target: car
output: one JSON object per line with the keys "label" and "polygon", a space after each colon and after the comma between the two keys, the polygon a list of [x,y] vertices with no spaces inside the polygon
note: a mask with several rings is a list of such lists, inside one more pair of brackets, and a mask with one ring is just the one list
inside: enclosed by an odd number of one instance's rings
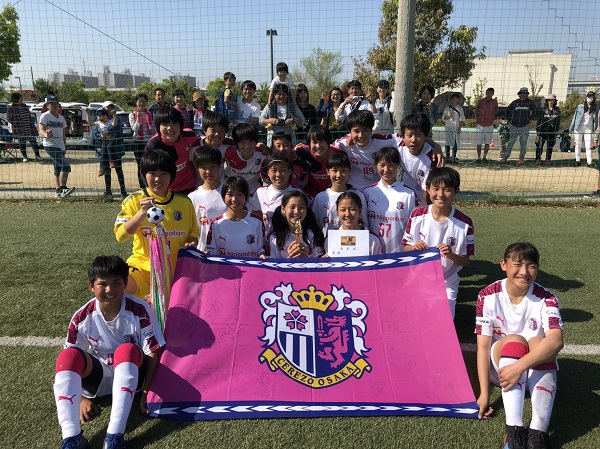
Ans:
{"label": "car", "polygon": [[[120,120],[122,124],[122,136],[127,150],[129,146],[133,143],[133,133],[130,125],[129,118],[129,112],[121,110],[116,104],[115,107],[119,109],[117,109],[117,115]],[[101,105],[101,103],[90,103],[89,110],[90,119],[90,123],[94,123],[97,119],[96,118],[96,113],[101,107],[92,108],[91,105]]]}
{"label": "car", "polygon": [[[60,102],[61,112],[67,123],[67,127],[64,132],[67,147],[86,148],[93,145],[93,140],[90,125],[95,120],[91,120],[88,116],[88,105],[83,103],[78,103]],[[36,114],[36,123],[40,123],[39,122],[44,104],[43,102],[31,107],[30,111]]]}
{"label": "car", "polygon": [[[99,109],[103,108],[103,102],[101,103],[96,102],[92,103],[89,103],[88,107],[91,109]],[[118,112],[122,112],[123,110],[120,106],[114,103],[113,103],[115,107]]]}

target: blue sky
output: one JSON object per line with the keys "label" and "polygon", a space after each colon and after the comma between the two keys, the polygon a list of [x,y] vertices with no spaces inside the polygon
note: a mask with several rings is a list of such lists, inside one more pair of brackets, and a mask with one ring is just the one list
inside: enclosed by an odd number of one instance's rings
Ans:
{"label": "blue sky", "polygon": [[[51,72],[66,72],[70,67],[82,74],[85,68],[97,75],[106,64],[116,73],[128,68],[135,74],[143,73],[158,81],[175,72],[197,76],[199,86],[229,70],[234,72],[239,80],[251,79],[258,83],[270,81],[270,65],[269,40],[265,30],[272,28],[279,32],[274,39],[274,60],[285,61],[292,69],[316,47],[342,53],[344,68],[340,80],[352,78],[352,56],[365,55],[371,45],[377,42],[381,2],[368,0],[307,0],[300,2],[285,2],[269,0],[255,0],[218,2],[201,0],[92,2],[84,0],[63,0],[59,1],[21,0],[14,4],[20,16],[22,62],[13,67],[13,78],[3,85],[19,85],[14,77],[19,76],[24,87],[31,84],[31,66],[35,78],[44,77]],[[554,49],[556,53],[572,52],[575,56],[572,76],[579,79],[599,74],[598,34],[591,22],[587,32],[583,25],[587,17],[593,18],[596,8],[595,2],[584,0],[575,1],[537,0],[521,1],[455,0],[451,25],[479,26],[478,47],[486,46],[488,56],[501,56],[514,49]]]}

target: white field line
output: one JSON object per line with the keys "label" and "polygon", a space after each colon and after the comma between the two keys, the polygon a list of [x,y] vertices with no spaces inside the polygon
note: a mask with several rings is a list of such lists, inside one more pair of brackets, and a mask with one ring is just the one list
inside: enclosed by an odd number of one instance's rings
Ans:
{"label": "white field line", "polygon": [[[0,346],[13,347],[61,347],[64,343],[65,339],[60,337],[56,338],[48,337],[39,337],[29,336],[27,337],[0,337]],[[600,345],[571,345],[567,344],[560,353],[561,356],[570,355],[600,355]],[[476,352],[476,344],[472,343],[461,343],[461,349],[465,352]]]}

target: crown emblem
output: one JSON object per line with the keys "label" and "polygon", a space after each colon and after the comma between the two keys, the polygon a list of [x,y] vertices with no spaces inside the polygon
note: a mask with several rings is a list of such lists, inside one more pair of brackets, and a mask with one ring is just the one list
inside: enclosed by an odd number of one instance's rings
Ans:
{"label": "crown emblem", "polygon": [[334,301],[334,297],[319,290],[315,290],[314,286],[310,284],[308,290],[301,290],[298,292],[292,292],[292,296],[300,307],[303,309],[312,309],[326,311]]}

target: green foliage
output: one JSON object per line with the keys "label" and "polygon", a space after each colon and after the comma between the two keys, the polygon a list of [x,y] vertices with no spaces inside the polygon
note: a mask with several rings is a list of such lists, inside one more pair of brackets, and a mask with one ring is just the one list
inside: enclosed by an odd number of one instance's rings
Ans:
{"label": "green foliage", "polygon": [[[177,81],[174,81],[169,78],[165,78],[162,82],[158,83],[145,82],[141,84],[136,90],[137,93],[145,93],[148,95],[151,105],[153,102],[155,88],[161,88],[165,91],[166,97],[166,101],[171,104],[172,101],[172,93],[176,90],[181,89],[185,94],[187,102],[192,102],[193,93],[197,90],[194,86],[190,86],[185,80],[181,79]],[[135,106],[133,93],[131,93],[131,99],[126,101],[132,106]]]}
{"label": "green foliage", "polygon": [[225,87],[224,81],[222,77],[218,77],[208,82],[206,89],[207,91],[206,95],[208,106],[212,106],[219,96],[220,92],[224,91]]}
{"label": "green foliage", "polygon": [[58,92],[59,88],[58,84],[55,83],[43,78],[37,78],[33,83],[33,88],[36,94],[40,99],[40,101],[44,101],[44,97],[45,98],[49,92],[56,93]]}
{"label": "green foliage", "polygon": [[262,109],[265,107],[268,101],[269,92],[269,88],[270,84],[266,82],[264,82],[257,86],[257,90],[255,94],[255,101],[259,103]]}
{"label": "green foliage", "polygon": [[[108,89],[104,86],[100,86],[99,88],[95,90],[89,91],[89,101],[92,102],[103,102],[109,99],[111,99],[111,94]],[[110,100],[113,101],[117,101],[115,100]]]}
{"label": "green foliage", "polygon": [[84,90],[84,86],[83,81],[79,80],[75,82],[64,82],[59,86],[58,93],[58,97],[60,101],[66,102],[70,102],[89,103],[88,93]]}
{"label": "green foliage", "polygon": [[12,70],[11,65],[21,62],[20,46],[19,48],[20,33],[17,22],[19,18],[17,11],[12,5],[6,4],[0,13],[0,81],[8,80],[12,74]]}
{"label": "green foliage", "polygon": [[337,76],[342,72],[342,56],[340,52],[330,52],[317,48],[312,50],[311,56],[300,59],[300,67],[296,68],[292,71],[295,84],[302,83],[308,86],[311,103],[316,104],[321,97],[322,93],[330,91],[338,82]]}
{"label": "green foliage", "polygon": [[583,102],[584,98],[583,94],[578,90],[573,90],[568,96],[565,101],[559,102],[559,107],[561,111],[562,119],[563,126],[566,127],[571,122],[574,115],[576,109],[579,104]]}
{"label": "green foliage", "polygon": [[474,107],[477,105],[478,101],[485,97],[485,92],[487,88],[487,78],[479,78],[478,82],[475,84],[475,88],[472,91],[473,96],[465,96],[465,105],[470,107]]}
{"label": "green foliage", "polygon": [[[471,76],[477,58],[485,58],[484,47],[479,50],[473,45],[477,37],[477,27],[467,27],[462,25],[456,28],[448,27],[448,21],[453,9],[452,0],[417,0],[414,63],[414,97],[422,85],[429,84],[437,88],[454,88]],[[379,42],[368,51],[366,61],[361,58],[354,59],[354,76],[365,84],[369,84],[383,76],[392,79],[395,72],[398,4],[397,0],[385,0],[382,5],[382,17],[378,34]]]}

